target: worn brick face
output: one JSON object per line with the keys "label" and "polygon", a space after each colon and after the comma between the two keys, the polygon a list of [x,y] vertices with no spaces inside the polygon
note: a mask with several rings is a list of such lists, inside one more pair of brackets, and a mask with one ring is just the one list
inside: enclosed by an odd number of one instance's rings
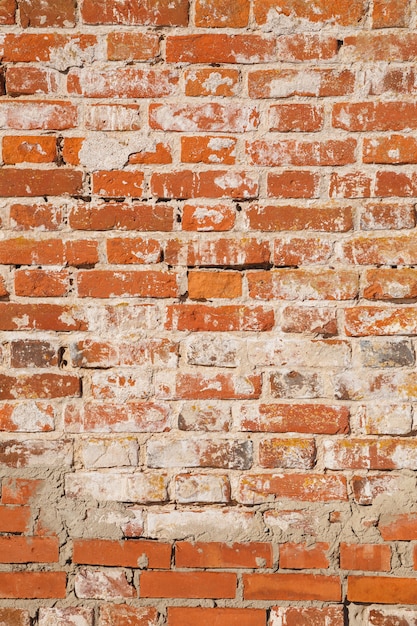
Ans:
{"label": "worn brick face", "polygon": [[415,0],[0,0],[0,531],[0,626],[360,626],[413,626],[417,620],[416,410],[417,252],[416,242],[417,140]]}

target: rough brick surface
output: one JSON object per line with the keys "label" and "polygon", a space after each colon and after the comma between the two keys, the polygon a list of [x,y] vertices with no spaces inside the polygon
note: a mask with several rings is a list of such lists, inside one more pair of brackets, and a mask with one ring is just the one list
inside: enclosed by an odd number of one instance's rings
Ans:
{"label": "rough brick surface", "polygon": [[417,0],[0,0],[0,626],[414,626],[417,622],[417,409],[417,259]]}

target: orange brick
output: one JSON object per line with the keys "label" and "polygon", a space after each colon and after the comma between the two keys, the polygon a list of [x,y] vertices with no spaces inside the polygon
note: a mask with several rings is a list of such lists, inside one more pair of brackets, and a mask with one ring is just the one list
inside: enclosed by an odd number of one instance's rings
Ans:
{"label": "orange brick", "polygon": [[265,231],[290,231],[307,230],[329,232],[344,232],[353,229],[352,210],[350,207],[338,207],[328,206],[324,208],[311,206],[309,207],[270,205],[263,206],[258,204],[252,204],[247,208],[246,215],[251,229]]}
{"label": "orange brick", "polygon": [[178,81],[177,71],[171,70],[140,69],[132,67],[118,67],[111,71],[95,70],[88,68],[71,68],[67,77],[67,89],[70,94],[83,96],[89,98],[159,98],[175,94]]}
{"label": "orange brick", "polygon": [[206,68],[187,70],[184,73],[185,87],[185,96],[222,96],[224,97],[237,95],[239,84],[240,74],[238,69],[227,69],[219,67],[217,68]]}
{"label": "orange brick", "polygon": [[181,161],[185,163],[211,163],[215,164],[219,163],[224,164],[234,164],[236,160],[235,153],[237,140],[232,137],[220,137],[213,136],[209,137],[181,137]]}
{"label": "orange brick", "polygon": [[227,0],[197,0],[196,6],[195,21],[195,26],[208,28],[221,27],[240,28],[248,25],[250,2],[249,0],[235,0],[232,4]]}
{"label": "orange brick", "polygon": [[21,22],[23,27],[39,27],[43,28],[48,27],[66,27],[75,25],[75,8],[76,4],[74,0],[49,0],[46,5],[42,0],[21,0],[19,5]]}
{"label": "orange brick", "polygon": [[20,479],[4,478],[2,482],[1,500],[2,504],[20,504],[18,505],[26,504],[31,500],[42,487],[44,485],[44,481],[39,479]]}
{"label": "orange brick", "polygon": [[81,171],[61,169],[44,170],[7,168],[0,171],[0,195],[7,197],[61,196],[64,195],[77,195],[82,193],[83,181],[83,175]]}
{"label": "orange brick", "polygon": [[394,514],[394,513],[388,516],[384,516],[379,523],[378,527],[382,537],[386,541],[410,541],[417,540],[417,514],[413,513],[402,513]]}
{"label": "orange brick", "polygon": [[247,600],[297,600],[341,601],[341,585],[339,577],[296,573],[298,574],[243,574],[244,592],[244,598]]}
{"label": "orange brick", "polygon": [[20,506],[4,506],[0,505],[0,532],[11,533],[24,533],[28,529],[31,517],[31,512],[30,507]]}
{"label": "orange brick", "polygon": [[237,305],[221,306],[216,307],[203,305],[187,305],[173,305],[168,307],[167,314],[166,328],[174,330],[205,331],[225,332],[230,331],[267,331],[272,329],[274,325],[274,314],[272,310],[265,309],[261,307],[250,307]]}
{"label": "orange brick", "polygon": [[417,580],[414,578],[371,576],[348,576],[348,582],[347,599],[353,602],[362,603],[391,604],[415,604],[417,588]]}
{"label": "orange brick", "polygon": [[168,35],[166,42],[166,57],[168,63],[245,63],[249,64],[275,61],[275,38],[266,36],[247,34],[243,35],[209,34],[200,34]]}
{"label": "orange brick", "polygon": [[293,170],[295,171],[287,171],[278,174],[270,172],[267,176],[267,193],[268,197],[285,198],[315,198],[319,196],[320,174],[309,171]]}
{"label": "orange brick", "polygon": [[165,26],[187,26],[188,22],[188,0],[160,0],[155,8],[154,0],[147,0],[136,5],[132,5],[130,0],[84,0],[82,4],[82,9],[81,14],[83,22],[90,24],[111,24]]}
{"label": "orange brick", "polygon": [[231,230],[235,223],[235,218],[236,212],[233,206],[225,205],[204,205],[202,202],[202,205],[195,205],[187,204],[183,206],[182,221],[182,229],[185,231],[224,231]]}
{"label": "orange brick", "polygon": [[157,626],[158,622],[158,613],[155,607],[141,607],[119,604],[101,604],[99,617],[98,626]]}
{"label": "orange brick", "polygon": [[58,539],[50,537],[0,537],[0,562],[5,563],[47,563],[58,562],[59,552]]}
{"label": "orange brick", "polygon": [[258,504],[284,498],[295,500],[311,502],[347,501],[346,480],[343,476],[327,476],[311,474],[248,474],[240,479],[237,500],[244,504]]}
{"label": "orange brick", "polygon": [[295,0],[255,0],[254,9],[255,18],[258,24],[263,24],[267,22],[269,12],[275,9],[286,16],[294,14],[296,18],[308,20],[312,22],[326,22],[335,23],[341,26],[355,26],[364,18],[366,9],[366,2],[363,0],[339,0],[330,4],[325,0],[314,0],[308,4],[304,2],[300,3]]}
{"label": "orange brick", "polygon": [[139,231],[160,231],[164,232],[173,230],[174,218],[174,212],[172,207],[168,205],[153,205],[133,203],[132,205],[119,203],[109,203],[91,206],[89,203],[86,205],[80,204],[70,211],[69,220],[71,228],[78,230],[107,231],[108,230]]}
{"label": "orange brick", "polygon": [[388,0],[374,0],[372,19],[373,28],[403,27],[407,25],[407,21],[409,18],[410,5],[409,0]]}
{"label": "orange brick", "polygon": [[391,567],[391,547],[387,545],[375,544],[352,544],[340,543],[340,565],[341,569],[350,570],[377,571],[390,571]]}
{"label": "orange brick", "polygon": [[9,65],[7,72],[6,83],[6,93],[10,96],[33,95],[41,93],[48,94],[56,94],[58,90],[58,73],[53,70],[38,68],[39,67],[17,66]]}
{"label": "orange brick", "polygon": [[143,572],[140,577],[139,588],[139,596],[145,598],[234,598],[236,594],[237,579],[236,574],[230,573],[194,572]]}
{"label": "orange brick", "polygon": [[208,608],[196,608],[168,607],[168,626],[203,626],[208,623],[214,626],[265,626],[266,616],[266,611],[261,609]]}
{"label": "orange brick", "polygon": [[272,567],[272,548],[271,544],[254,542],[250,543],[235,543],[231,545],[217,542],[204,543],[202,542],[191,543],[187,542],[177,542],[175,549],[175,562],[177,567],[183,568],[249,568]]}
{"label": "orange brick", "polygon": [[326,553],[329,549],[329,544],[325,543],[317,543],[310,546],[302,543],[285,543],[280,545],[279,558],[280,569],[324,569],[329,567],[329,561]]}
{"label": "orange brick", "polygon": [[70,275],[68,270],[57,271],[49,270],[16,270],[14,282],[16,295],[20,296],[37,297],[61,297],[66,296],[69,286]]}
{"label": "orange brick", "polygon": [[93,565],[117,566],[122,567],[137,567],[142,558],[147,565],[146,566],[153,569],[166,569],[170,567],[171,553],[171,545],[167,543],[157,543],[139,540],[127,540],[120,542],[109,540],[102,540],[74,539],[73,559],[75,563]]}
{"label": "orange brick", "polygon": [[0,25],[13,25],[15,22],[15,16],[17,5],[15,0],[4,0],[0,5]]}
{"label": "orange brick", "polygon": [[65,598],[66,594],[66,572],[55,571],[53,572],[0,572],[0,598],[45,599]]}
{"label": "orange brick", "polygon": [[272,105],[269,110],[269,130],[283,132],[313,132],[321,130],[323,125],[324,117],[323,107],[300,103],[294,103],[290,104],[282,104]]}
{"label": "orange brick", "polygon": [[179,294],[176,274],[157,270],[129,271],[125,270],[121,271],[103,270],[88,270],[78,272],[78,296],[83,297],[106,298],[119,296],[134,297],[141,297],[162,298],[177,297]]}
{"label": "orange brick", "polygon": [[188,274],[188,292],[191,299],[225,298],[232,299],[242,296],[242,276],[240,272],[230,272],[225,273],[221,272],[193,271]]}
{"label": "orange brick", "polygon": [[155,58],[159,52],[159,36],[155,33],[112,32],[107,35],[107,55],[109,60],[119,61],[123,60],[140,61],[149,61]]}
{"label": "orange brick", "polygon": [[93,173],[92,182],[92,193],[105,197],[141,197],[143,190],[143,186],[144,176],[143,172],[137,171],[122,171],[112,170],[111,172],[104,171],[100,171]]}
{"label": "orange brick", "polygon": [[353,93],[355,82],[355,75],[349,70],[317,69],[310,69],[306,72],[292,69],[268,69],[249,72],[248,81],[249,97],[254,98],[283,98],[296,96],[317,97],[341,96]]}

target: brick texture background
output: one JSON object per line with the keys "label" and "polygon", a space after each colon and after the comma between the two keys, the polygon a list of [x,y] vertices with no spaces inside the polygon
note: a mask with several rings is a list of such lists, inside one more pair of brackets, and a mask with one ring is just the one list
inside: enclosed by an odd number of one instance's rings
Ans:
{"label": "brick texture background", "polygon": [[417,622],[417,443],[415,338],[417,334],[417,249],[415,205],[417,193],[417,2],[411,0],[0,0],[0,127],[1,131],[0,208],[0,625],[11,626],[414,626]]}

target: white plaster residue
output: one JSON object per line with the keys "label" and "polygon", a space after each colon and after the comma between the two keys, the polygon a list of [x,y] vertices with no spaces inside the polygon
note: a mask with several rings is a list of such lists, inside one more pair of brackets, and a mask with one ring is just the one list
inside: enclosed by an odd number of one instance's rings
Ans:
{"label": "white plaster residue", "polygon": [[[323,29],[324,23],[319,21],[313,22],[305,18],[296,17],[292,14],[288,16],[281,12],[279,8],[274,7],[268,11],[266,23],[262,26],[262,30],[266,32],[272,32],[277,35],[289,34],[299,32],[304,32],[319,31]],[[318,7],[314,7],[316,8],[311,10],[317,14]]]}
{"label": "white plaster residue", "polygon": [[19,317],[14,317],[11,322],[15,325],[17,330],[29,328],[29,315],[25,314]]}
{"label": "white plaster residue", "polygon": [[[223,76],[218,72],[212,72],[206,80],[202,84],[203,88],[209,93],[216,96],[217,89],[224,85],[233,85],[233,80],[229,77]],[[191,80],[196,80],[195,74],[192,79],[190,75]]]}
{"label": "white plaster residue", "polygon": [[102,170],[121,169],[127,164],[130,154],[142,151],[145,144],[144,137],[126,137],[119,139],[112,137],[107,133],[102,133],[98,132],[88,135],[83,144],[79,154],[80,163],[90,171]]}
{"label": "white plaster residue", "polygon": [[417,470],[417,448],[413,450],[408,446],[399,444],[391,456],[391,460],[393,464],[396,469],[404,469]]}
{"label": "white plaster residue", "polygon": [[215,151],[219,151],[225,149],[227,149],[231,147],[235,144],[235,140],[230,138],[215,137],[211,137],[208,143],[208,148],[209,148]]}
{"label": "white plaster residue", "polygon": [[300,95],[309,95],[320,96],[321,76],[318,72],[300,72],[295,74],[292,76],[284,76],[279,79],[271,80],[269,88],[269,97],[275,98],[286,97],[297,94]]}
{"label": "white plaster residue", "polygon": [[17,431],[28,432],[38,432],[48,430],[52,430],[54,427],[54,423],[53,416],[49,414],[46,410],[41,410],[35,401],[28,401],[15,406],[12,414],[11,419]]}
{"label": "white plaster residue", "polygon": [[[196,220],[200,220],[202,221],[207,219],[211,220],[214,224],[218,224],[222,222],[223,218],[222,213],[218,210],[214,209],[210,209],[206,207],[196,207],[194,210],[193,216]],[[206,226],[198,228],[198,230],[214,230],[214,227],[204,227]]]}
{"label": "white plaster residue", "polygon": [[71,40],[62,47],[52,49],[50,55],[49,61],[45,62],[45,65],[50,66],[60,71],[65,71],[71,67],[81,67],[86,64],[90,64],[95,60],[95,46],[90,46],[82,49],[79,44],[80,42],[79,38],[71,39]]}

